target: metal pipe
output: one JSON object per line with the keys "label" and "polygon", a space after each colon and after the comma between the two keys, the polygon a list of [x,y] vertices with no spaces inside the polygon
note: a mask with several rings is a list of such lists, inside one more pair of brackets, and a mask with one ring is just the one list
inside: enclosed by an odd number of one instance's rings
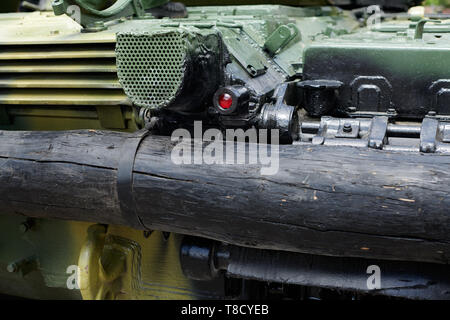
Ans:
{"label": "metal pipe", "polygon": [[180,250],[180,261],[183,272],[188,278],[196,280],[211,280],[224,273],[226,276],[251,280],[299,285],[311,287],[323,287],[361,292],[368,292],[372,289],[367,284],[373,270],[379,270],[382,274],[377,293],[380,294],[407,298],[436,299],[450,299],[450,278],[445,265],[439,265],[423,263],[408,263],[396,261],[378,261],[354,258],[329,257],[287,252],[246,248],[194,237],[184,237]]}
{"label": "metal pipe", "polygon": [[[388,136],[393,137],[403,137],[416,138],[420,138],[421,128],[421,124],[388,124],[387,131]],[[306,121],[301,123],[301,129],[303,133],[317,133],[320,127],[320,121]]]}

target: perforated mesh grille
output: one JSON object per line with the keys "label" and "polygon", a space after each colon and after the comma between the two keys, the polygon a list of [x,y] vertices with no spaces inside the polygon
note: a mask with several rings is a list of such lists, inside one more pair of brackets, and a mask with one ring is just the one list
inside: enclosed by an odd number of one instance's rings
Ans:
{"label": "perforated mesh grille", "polygon": [[117,58],[118,76],[126,94],[136,105],[141,107],[158,108],[166,106],[174,99],[178,91],[183,80],[186,56],[183,35],[179,32],[172,32],[168,33],[140,34],[119,33],[117,37],[116,52]]}

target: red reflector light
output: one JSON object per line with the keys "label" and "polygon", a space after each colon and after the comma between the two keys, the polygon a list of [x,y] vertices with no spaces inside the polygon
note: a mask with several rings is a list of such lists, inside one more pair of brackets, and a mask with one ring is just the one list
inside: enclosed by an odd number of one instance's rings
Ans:
{"label": "red reflector light", "polygon": [[225,93],[219,96],[219,106],[224,109],[228,109],[232,106],[233,100],[232,96],[230,94],[226,93]]}

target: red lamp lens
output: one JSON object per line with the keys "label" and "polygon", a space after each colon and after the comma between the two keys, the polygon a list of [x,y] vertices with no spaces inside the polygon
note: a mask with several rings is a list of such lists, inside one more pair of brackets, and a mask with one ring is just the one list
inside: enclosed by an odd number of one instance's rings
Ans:
{"label": "red lamp lens", "polygon": [[220,107],[224,109],[228,109],[232,106],[233,100],[231,95],[227,93],[225,93],[219,96],[219,103]]}

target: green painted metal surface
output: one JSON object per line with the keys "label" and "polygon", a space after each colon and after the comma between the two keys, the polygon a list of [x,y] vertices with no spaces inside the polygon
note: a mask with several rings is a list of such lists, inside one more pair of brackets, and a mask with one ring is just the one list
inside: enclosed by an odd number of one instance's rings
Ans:
{"label": "green painted metal surface", "polygon": [[[346,69],[356,57],[364,57],[364,61],[406,77],[414,78],[416,74],[445,77],[450,61],[450,25],[445,22],[440,24],[426,23],[421,37],[416,37],[417,22],[408,20],[388,21],[371,28],[361,28],[360,23],[350,13],[331,7],[299,7],[305,5],[324,5],[325,1],[273,1],[277,5],[203,6],[190,7],[188,19],[120,19],[96,32],[82,32],[82,27],[65,15],[55,16],[50,13],[20,13],[0,15],[0,130],[65,130],[80,129],[134,131],[139,129],[140,123],[135,107],[165,107],[179,88],[184,66],[182,59],[200,46],[207,35],[217,35],[229,55],[230,64],[242,68],[242,73],[252,81],[266,74],[286,80],[301,80],[309,59],[321,59],[328,74],[333,75],[337,70],[327,66],[327,61],[343,60],[342,69]],[[0,221],[0,292],[32,298],[81,298],[80,291],[67,289],[67,267],[76,264],[90,224],[42,220],[32,229],[24,233],[19,229],[25,218],[1,216]],[[216,297],[223,293],[198,284],[193,284],[182,276],[177,260],[179,237],[166,244],[158,234],[150,245],[141,233],[134,230],[111,226],[111,236],[124,238],[137,243],[145,254],[143,265],[143,280],[133,298]],[[36,270],[28,273],[8,272],[7,265],[36,256]],[[176,33],[189,39],[176,48],[166,46],[174,40],[164,38],[153,43],[155,34],[164,35]],[[159,58],[152,60],[161,67],[142,62],[126,75],[118,74],[133,63],[133,54],[142,59]],[[152,69],[154,84],[142,83],[140,64]],[[160,83],[165,81],[170,88],[151,103],[146,98],[161,89]],[[176,63],[171,60],[176,53],[182,56],[169,81],[164,72]],[[190,4],[205,5],[209,1],[186,1]],[[139,91],[123,90],[124,83]],[[129,44],[121,48],[121,40]],[[125,39],[120,39],[121,35],[132,36]],[[237,0],[226,3],[242,3]],[[280,3],[297,6],[285,6]]]}
{"label": "green painted metal surface", "polygon": [[315,6],[328,5],[331,3],[326,0],[247,0],[243,1],[237,0],[222,0],[218,1],[204,0],[185,0],[184,3],[189,6],[201,6],[210,5],[214,6],[221,5],[243,5],[241,4],[249,5],[272,4],[282,5],[301,6]]}
{"label": "green painted metal surface", "polygon": [[[57,16],[47,13],[20,13],[0,15],[0,129],[17,130],[63,130],[80,129],[134,131],[139,127],[139,120],[118,79],[115,46],[117,33],[167,32],[171,30],[180,30],[181,34],[191,34],[191,39],[186,45],[196,42],[200,46],[203,37],[209,34],[220,34],[232,55],[240,64],[263,73],[270,57],[284,74],[294,75],[301,60],[304,47],[314,36],[332,30],[347,33],[355,29],[357,24],[345,14],[339,14],[334,8],[297,8],[276,5],[272,6],[201,7],[189,8],[189,19],[163,20],[150,19],[121,21],[100,32],[84,33],[76,22],[65,15]],[[61,221],[40,220],[29,230],[24,233],[20,231],[25,218],[1,216],[1,220],[0,253],[0,292],[30,298],[56,298],[81,299],[81,290],[69,290],[67,282],[72,274],[67,272],[67,267],[78,264],[78,258],[90,224]],[[158,233],[154,233],[149,241],[140,232],[125,228],[110,226],[111,235],[134,241],[140,246],[143,254],[141,281],[136,290],[129,289],[130,294],[120,297],[133,299],[219,297],[223,294],[223,283],[193,283],[182,275],[178,260],[179,236],[167,242]],[[35,258],[36,268],[25,275],[20,272],[8,272],[7,265],[29,257]],[[277,39],[267,40],[282,26],[293,25],[300,31],[287,41]],[[130,49],[138,49],[152,55],[152,47]],[[270,55],[262,49],[266,43],[273,51]],[[164,74],[154,74],[160,81],[164,81]],[[158,49],[163,56],[168,54]]]}

